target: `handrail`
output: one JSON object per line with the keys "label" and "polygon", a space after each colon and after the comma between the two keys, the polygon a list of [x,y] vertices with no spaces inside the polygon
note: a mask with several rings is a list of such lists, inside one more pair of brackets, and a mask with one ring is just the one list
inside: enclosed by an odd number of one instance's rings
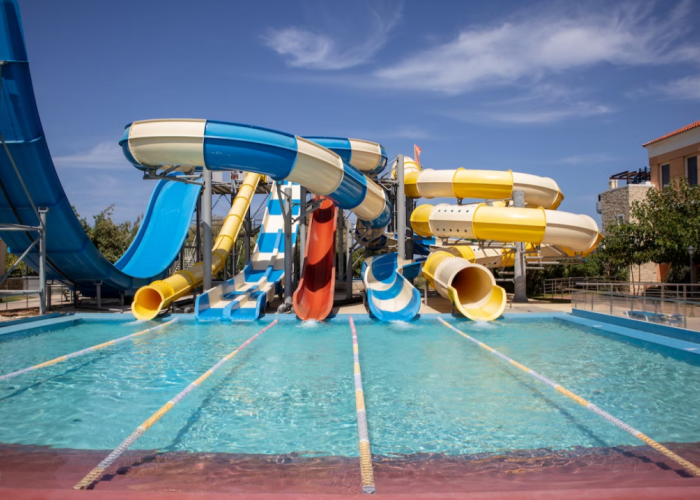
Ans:
{"label": "handrail", "polygon": [[101,478],[105,471],[135,442],[153,425],[191,392],[195,389],[219,368],[232,358],[260,335],[276,324],[279,320],[274,320],[271,324],[264,328],[233,351],[218,362],[211,368],[184,389],[152,415],[145,421],[134,431],[114,450],[79,482],[72,488],[78,490],[82,490],[86,489]]}
{"label": "handrail", "polygon": [[684,459],[670,450],[624,422],[603,410],[599,407],[565,388],[559,384],[545,377],[472,337],[454,327],[441,318],[437,318],[444,325],[481,347],[489,351],[496,356],[518,368],[538,380],[548,385],[558,392],[568,397],[588,410],[594,413],[643,442],[695,475],[700,477],[700,467],[699,467]]}

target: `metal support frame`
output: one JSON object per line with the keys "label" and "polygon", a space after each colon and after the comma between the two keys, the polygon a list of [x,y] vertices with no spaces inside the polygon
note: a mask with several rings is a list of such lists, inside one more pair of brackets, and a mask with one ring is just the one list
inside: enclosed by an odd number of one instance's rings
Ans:
{"label": "metal support frame", "polygon": [[338,208],[337,211],[338,222],[337,223],[337,233],[338,237],[337,248],[337,267],[336,280],[343,280],[345,266],[344,249],[343,240],[345,223],[344,212],[343,208]]}
{"label": "metal support frame", "polygon": [[[528,303],[527,292],[526,271],[525,250],[525,244],[521,242],[517,242],[515,245],[514,274],[514,290],[513,303]],[[513,205],[520,208],[524,207],[524,191],[513,191]]]}
{"label": "metal support frame", "polygon": [[245,262],[244,265],[250,261],[251,255],[251,235],[252,231],[251,214],[250,205],[245,215],[244,224],[245,228],[244,251],[244,258]]}
{"label": "metal support frame", "polygon": [[300,186],[300,203],[299,226],[299,263],[297,267],[297,282],[303,274],[304,259],[306,248],[307,226],[306,220],[307,216],[306,210],[307,206],[307,191],[304,186]]}
{"label": "metal support frame", "polygon": [[399,154],[397,163],[396,176],[398,182],[396,190],[396,224],[397,252],[400,258],[405,259],[407,258],[406,253],[406,201],[404,183],[404,155]]}
{"label": "metal support frame", "polygon": [[40,253],[39,274],[40,288],[41,292],[40,297],[40,314],[46,314],[46,268],[47,246],[47,235],[46,228],[48,208],[39,208],[39,214],[41,226],[40,231],[40,247],[39,249]]}
{"label": "metal support frame", "polygon": [[284,249],[285,253],[284,264],[284,300],[282,305],[278,308],[278,312],[283,313],[287,313],[291,311],[293,307],[293,300],[292,265],[293,261],[292,250],[292,224],[293,198],[291,186],[285,186],[280,190],[280,183],[277,183],[276,187],[282,210],[284,225]]}
{"label": "metal support frame", "polygon": [[204,189],[204,196],[202,205],[203,209],[203,223],[202,227],[203,233],[203,290],[206,291],[212,288],[212,171],[206,167],[203,169]]}
{"label": "metal support frame", "polygon": [[101,309],[101,288],[102,282],[100,281],[95,281],[96,293],[96,305],[97,309]]}
{"label": "metal support frame", "polygon": [[201,228],[202,220],[201,216],[202,212],[202,194],[201,191],[197,201],[195,212],[195,222],[196,226],[195,237],[195,262],[202,262],[201,243]]}
{"label": "metal support frame", "polygon": [[347,225],[346,244],[347,261],[346,264],[346,299],[351,299],[352,297],[353,270],[352,253],[352,235],[353,225],[348,221]]}

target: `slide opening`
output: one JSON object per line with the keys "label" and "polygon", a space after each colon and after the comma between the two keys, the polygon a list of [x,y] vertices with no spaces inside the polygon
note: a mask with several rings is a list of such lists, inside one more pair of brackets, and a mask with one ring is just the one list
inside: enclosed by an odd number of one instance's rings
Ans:
{"label": "slide opening", "polygon": [[160,292],[151,287],[143,287],[137,291],[132,304],[132,311],[135,317],[140,320],[150,320],[155,318],[161,309],[164,299]]}
{"label": "slide opening", "polygon": [[454,278],[451,285],[457,293],[462,306],[469,309],[479,307],[487,303],[491,296],[493,285],[492,279],[489,271],[485,268],[474,266],[470,266],[458,272]]}

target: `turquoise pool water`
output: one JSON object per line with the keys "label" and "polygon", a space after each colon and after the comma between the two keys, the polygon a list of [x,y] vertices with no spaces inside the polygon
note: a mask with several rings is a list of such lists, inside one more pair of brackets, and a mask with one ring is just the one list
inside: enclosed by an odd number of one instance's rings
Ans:
{"label": "turquoise pool water", "polygon": [[[374,454],[385,455],[424,452],[467,454],[547,447],[564,448],[637,444],[635,439],[438,323],[434,318],[409,323],[385,324],[356,319],[371,440]],[[346,319],[339,318],[326,325],[283,321],[268,330],[178,405],[137,442],[134,448],[261,454],[304,453],[309,454],[357,456],[357,446],[350,329]],[[158,408],[246,339],[271,322],[267,320],[251,324],[200,324],[184,320],[129,342],[0,383],[0,442],[84,449],[112,449]],[[553,319],[505,319],[488,325],[449,319],[462,330],[567,387],[659,441],[700,442],[700,365],[673,355],[671,351],[593,333],[582,327]],[[140,330],[152,324],[92,321],[70,328],[30,335],[0,336],[0,373],[6,373]]]}

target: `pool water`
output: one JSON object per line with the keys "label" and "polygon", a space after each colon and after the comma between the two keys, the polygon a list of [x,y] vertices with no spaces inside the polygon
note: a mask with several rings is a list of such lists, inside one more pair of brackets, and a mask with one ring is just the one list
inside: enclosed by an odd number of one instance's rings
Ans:
{"label": "pool water", "polygon": [[[634,438],[440,324],[436,319],[386,324],[356,318],[372,452],[381,455],[433,452],[467,454],[548,447],[557,449],[638,444]],[[323,324],[281,320],[215,373],[157,423],[133,447],[138,449],[255,454],[357,455],[351,333],[346,317]],[[112,449],[161,406],[236,347],[270,323],[270,319],[248,324],[197,323],[183,320],[114,347],[0,382],[0,442],[82,449]],[[449,318],[463,331],[557,382],[661,442],[700,442],[700,363],[676,356],[669,350],[598,334],[584,327],[553,319],[509,319],[483,324]],[[6,373],[152,326],[146,323],[89,320],[74,327],[32,335],[0,336],[0,373]]]}

